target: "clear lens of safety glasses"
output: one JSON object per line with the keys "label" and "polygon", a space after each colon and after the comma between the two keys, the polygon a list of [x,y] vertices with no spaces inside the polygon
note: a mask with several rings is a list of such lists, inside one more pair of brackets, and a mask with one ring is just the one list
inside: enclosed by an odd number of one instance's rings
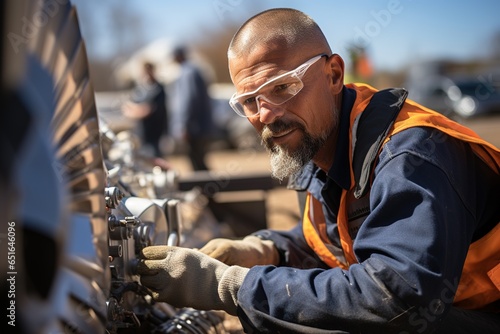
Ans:
{"label": "clear lens of safety glasses", "polygon": [[255,90],[254,91],[238,95],[234,94],[230,99],[229,103],[232,108],[239,116],[246,117],[252,117],[258,115],[259,111],[259,105],[258,100],[261,99],[275,105],[280,105],[286,102],[300,92],[304,85],[301,79],[309,67],[326,54],[322,54],[312,58],[292,71],[280,75],[268,81]]}

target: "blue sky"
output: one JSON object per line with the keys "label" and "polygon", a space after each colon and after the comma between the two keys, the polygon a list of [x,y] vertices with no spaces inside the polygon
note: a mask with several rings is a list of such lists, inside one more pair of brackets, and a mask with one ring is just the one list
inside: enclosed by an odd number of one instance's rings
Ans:
{"label": "blue sky", "polygon": [[[347,46],[354,41],[365,45],[376,69],[397,69],[415,60],[438,58],[446,57],[459,60],[473,57],[484,57],[492,51],[492,39],[495,32],[500,33],[500,0],[469,1],[405,0],[362,0],[357,1],[315,0],[199,0],[181,1],[159,0],[118,0],[121,5],[144,18],[143,31],[144,42],[160,38],[166,38],[176,41],[203,38],[203,28],[223,26],[228,22],[242,23],[248,18],[265,9],[279,7],[289,7],[299,9],[312,17],[322,28],[334,51],[347,58]],[[112,44],[113,36],[107,34],[107,29],[102,29],[97,44],[89,46],[89,52],[98,57],[110,56],[112,49],[105,46]],[[106,10],[106,1],[86,0],[75,0],[75,4],[87,3],[99,9],[92,12],[107,26],[113,18],[113,13]],[[116,3],[117,0],[108,0],[108,3]]]}

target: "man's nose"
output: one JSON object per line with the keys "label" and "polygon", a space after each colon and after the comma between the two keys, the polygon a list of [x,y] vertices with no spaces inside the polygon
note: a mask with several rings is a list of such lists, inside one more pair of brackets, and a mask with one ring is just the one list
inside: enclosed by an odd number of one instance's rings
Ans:
{"label": "man's nose", "polygon": [[283,116],[284,112],[284,109],[279,105],[275,105],[263,99],[258,98],[256,101],[258,106],[259,112],[259,118],[260,122],[264,124],[268,124],[272,123],[277,119]]}

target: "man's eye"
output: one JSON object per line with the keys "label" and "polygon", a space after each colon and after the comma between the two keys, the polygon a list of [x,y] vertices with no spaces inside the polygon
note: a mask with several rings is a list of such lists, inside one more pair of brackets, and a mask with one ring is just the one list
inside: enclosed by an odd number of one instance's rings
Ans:
{"label": "man's eye", "polygon": [[277,94],[281,93],[289,88],[291,84],[286,83],[284,84],[276,85],[273,90],[273,93]]}
{"label": "man's eye", "polygon": [[245,106],[247,106],[249,104],[255,103],[255,97],[250,97],[246,99],[245,99],[242,104]]}

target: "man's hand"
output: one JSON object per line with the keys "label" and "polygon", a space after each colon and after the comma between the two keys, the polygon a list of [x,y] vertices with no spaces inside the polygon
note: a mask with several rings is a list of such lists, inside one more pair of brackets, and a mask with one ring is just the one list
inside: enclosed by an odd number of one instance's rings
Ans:
{"label": "man's hand", "polygon": [[263,240],[255,236],[248,236],[241,240],[233,240],[220,238],[209,241],[200,251],[228,265],[235,265],[250,268],[256,265],[278,265],[279,261],[279,254],[272,241],[268,240]]}
{"label": "man's hand", "polygon": [[142,249],[142,258],[137,267],[137,273],[141,275],[141,283],[153,291],[153,299],[165,302],[177,307],[190,307],[202,310],[223,310],[232,315],[236,315],[237,301],[237,293],[249,269],[236,266],[229,266],[198,251],[185,248],[169,246],[153,246]]}

